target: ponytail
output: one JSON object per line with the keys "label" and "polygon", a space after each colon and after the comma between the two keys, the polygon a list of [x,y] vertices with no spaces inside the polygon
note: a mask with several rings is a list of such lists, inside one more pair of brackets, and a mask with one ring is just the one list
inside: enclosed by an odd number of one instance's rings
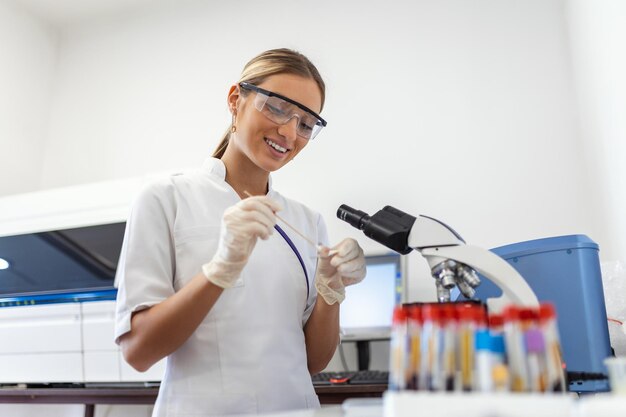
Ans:
{"label": "ponytail", "polygon": [[224,134],[219,144],[214,151],[212,155],[212,157],[219,159],[221,159],[225,152],[229,142],[231,133],[231,128],[229,128]]}

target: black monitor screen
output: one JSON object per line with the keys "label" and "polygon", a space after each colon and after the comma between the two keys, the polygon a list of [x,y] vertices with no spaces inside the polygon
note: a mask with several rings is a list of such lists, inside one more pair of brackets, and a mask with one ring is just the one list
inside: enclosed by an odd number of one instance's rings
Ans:
{"label": "black monitor screen", "polygon": [[0,301],[13,297],[70,292],[113,289],[116,269],[124,236],[125,222],[10,236],[0,237]]}

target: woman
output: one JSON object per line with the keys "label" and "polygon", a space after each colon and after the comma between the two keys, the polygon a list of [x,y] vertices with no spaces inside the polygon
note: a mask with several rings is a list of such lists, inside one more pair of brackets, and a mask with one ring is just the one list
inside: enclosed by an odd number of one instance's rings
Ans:
{"label": "woman", "polygon": [[[327,123],[318,115],[324,104],[325,86],[317,70],[307,58],[295,51],[280,49],[263,52],[246,64],[240,81],[230,88],[227,100],[233,123],[215,153],[199,171],[173,176],[148,187],[139,196],[129,217],[119,266],[116,338],[128,363],[141,372],[167,356],[167,366],[154,411],[154,416],[190,416],[266,412],[319,406],[309,375],[325,369],[339,341],[339,305],[345,294],[344,286],[360,282],[366,273],[362,248],[351,238],[328,249],[326,228],[320,215],[273,190],[270,175],[293,159]],[[284,221],[321,245],[313,245],[290,229]]]}

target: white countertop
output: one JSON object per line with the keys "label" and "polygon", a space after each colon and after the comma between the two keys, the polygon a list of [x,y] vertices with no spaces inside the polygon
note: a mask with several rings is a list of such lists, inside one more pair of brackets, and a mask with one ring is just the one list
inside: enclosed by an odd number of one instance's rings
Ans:
{"label": "white countertop", "polygon": [[[526,417],[530,415],[537,417],[626,417],[626,396],[618,396],[607,394],[599,394],[578,399],[575,395],[525,394],[495,393],[475,394],[451,393],[404,392],[400,393],[387,394],[386,410],[389,416],[398,417],[414,417],[417,409],[422,414],[432,417],[448,417],[452,415],[463,415],[467,417],[486,417],[496,415],[504,417]],[[298,410],[266,414],[260,414],[261,417],[383,417],[385,413],[382,398],[355,398],[346,400],[343,405],[324,406],[320,409]]]}
{"label": "white countertop", "polygon": [[297,410],[265,414],[259,414],[258,417],[358,417],[382,417],[383,413],[382,398],[355,398],[346,400],[342,405],[335,405],[323,406],[319,409]]}

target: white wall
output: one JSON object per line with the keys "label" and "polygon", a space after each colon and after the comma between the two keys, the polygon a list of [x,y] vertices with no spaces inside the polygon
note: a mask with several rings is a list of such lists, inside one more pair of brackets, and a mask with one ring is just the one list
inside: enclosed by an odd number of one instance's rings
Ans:
{"label": "white wall", "polygon": [[[299,49],[317,63],[328,84],[328,99],[324,113],[330,126],[291,165],[275,175],[277,188],[321,211],[326,217],[334,241],[346,235],[358,236],[369,251],[383,248],[333,218],[336,209],[342,202],[372,212],[389,203],[414,214],[425,213],[443,219],[459,231],[469,242],[488,247],[534,238],[584,232],[604,245],[605,233],[589,206],[587,175],[581,154],[563,0],[500,1],[482,0],[467,2],[462,0],[370,2],[320,0],[315,11],[289,0],[249,1],[238,2],[187,1],[70,26],[63,33],[52,119],[42,175],[44,188],[130,176],[163,169],[198,165],[212,150],[230,120],[224,102],[229,85],[235,81],[246,60],[266,48],[285,46]],[[412,272],[425,267],[414,256]]]}
{"label": "white wall", "polygon": [[568,4],[568,13],[572,43],[573,66],[576,76],[576,88],[581,118],[581,133],[583,140],[583,153],[586,157],[591,168],[586,174],[593,183],[598,208],[594,212],[602,216],[610,232],[606,234],[606,259],[626,261],[626,217],[623,212],[626,207],[626,26],[626,2],[619,0],[571,0]]}
{"label": "white wall", "polygon": [[43,153],[50,103],[51,84],[56,56],[57,35],[52,28],[32,17],[11,3],[0,0],[0,145],[2,160],[0,164],[0,195],[39,190],[41,173],[40,167],[44,157]]}

